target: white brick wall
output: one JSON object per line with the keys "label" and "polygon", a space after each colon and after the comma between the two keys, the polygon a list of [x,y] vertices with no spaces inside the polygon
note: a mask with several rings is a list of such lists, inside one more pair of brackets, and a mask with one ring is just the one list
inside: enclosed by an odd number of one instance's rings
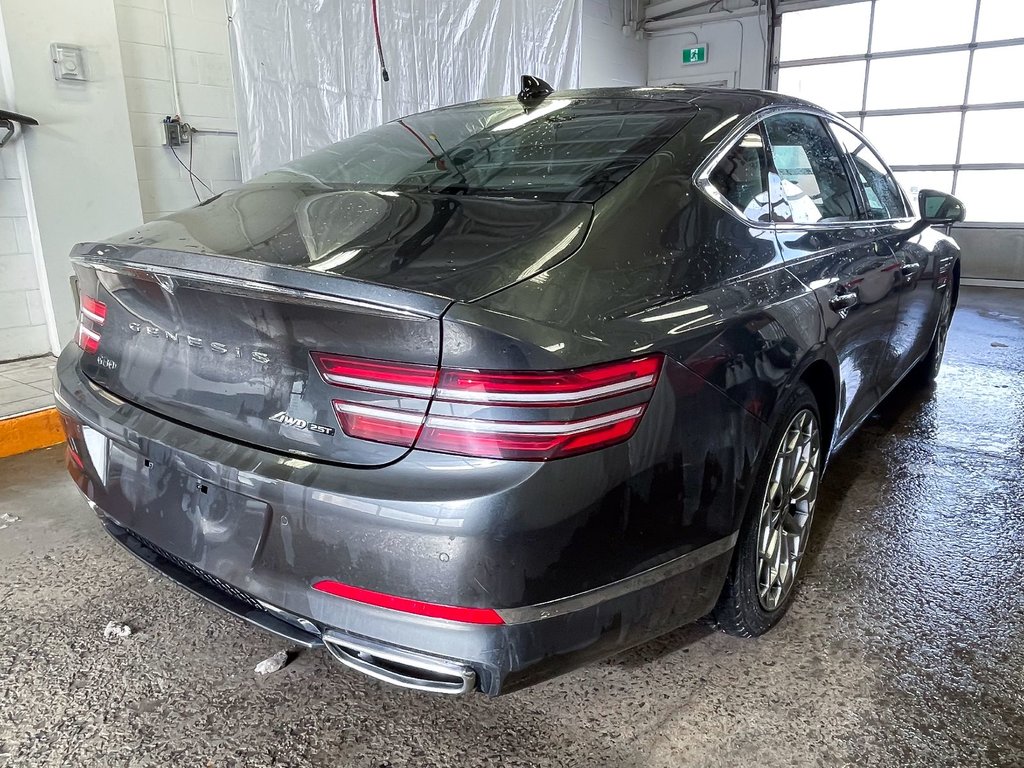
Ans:
{"label": "white brick wall", "polygon": [[[197,203],[188,174],[163,143],[162,117],[175,113],[170,75],[163,0],[114,0],[120,40],[131,127],[144,216],[147,221]],[[171,35],[174,42],[177,79],[183,120],[199,129],[236,131],[230,64],[226,12],[223,0],[170,0]],[[193,134],[192,170],[218,193],[241,182],[237,138],[229,135]],[[181,162],[189,163],[189,147],[175,148]],[[211,194],[196,182],[203,200]]]}
{"label": "white brick wall", "polygon": [[[17,161],[21,138],[17,136],[0,154],[0,362],[43,354],[49,351],[50,346],[39,286],[39,280],[30,237],[22,180]],[[3,86],[0,82],[0,97],[3,101]]]}
{"label": "white brick wall", "polygon": [[580,69],[580,87],[587,88],[591,87],[645,85],[647,81],[647,42],[641,39],[623,34],[623,3],[619,0],[584,0],[582,11],[582,51]]}

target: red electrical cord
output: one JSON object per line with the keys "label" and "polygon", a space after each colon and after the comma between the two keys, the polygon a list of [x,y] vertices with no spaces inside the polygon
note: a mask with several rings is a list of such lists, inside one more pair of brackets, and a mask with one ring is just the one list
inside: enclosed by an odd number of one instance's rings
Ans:
{"label": "red electrical cord", "polygon": [[381,69],[381,75],[384,82],[389,82],[389,74],[386,66],[382,47],[379,22],[378,15],[377,0],[371,0],[371,5],[374,28],[377,51]]}

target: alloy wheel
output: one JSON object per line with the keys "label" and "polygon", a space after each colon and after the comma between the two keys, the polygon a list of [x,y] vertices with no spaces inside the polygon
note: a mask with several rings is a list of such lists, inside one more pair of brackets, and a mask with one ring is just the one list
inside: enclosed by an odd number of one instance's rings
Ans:
{"label": "alloy wheel", "polygon": [[935,352],[932,361],[932,378],[937,376],[943,359],[945,347],[952,316],[952,300],[948,289],[944,296],[940,311],[940,316],[936,336],[935,345]]}
{"label": "alloy wheel", "polygon": [[759,523],[757,576],[759,601],[765,610],[774,611],[785,602],[793,586],[798,568],[805,551],[817,495],[820,470],[820,432],[816,416],[808,409],[803,409],[794,416],[786,430],[775,456],[764,498]]}

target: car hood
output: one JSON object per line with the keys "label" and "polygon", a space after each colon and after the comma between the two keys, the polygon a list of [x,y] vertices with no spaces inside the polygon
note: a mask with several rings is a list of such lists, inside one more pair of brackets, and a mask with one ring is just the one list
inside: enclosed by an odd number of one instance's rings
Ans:
{"label": "car hood", "polygon": [[463,302],[476,300],[547,269],[571,255],[581,245],[592,216],[592,206],[586,203],[360,189],[327,189],[320,183],[249,183],[200,205],[151,222],[107,241],[112,244],[227,257],[364,281]]}

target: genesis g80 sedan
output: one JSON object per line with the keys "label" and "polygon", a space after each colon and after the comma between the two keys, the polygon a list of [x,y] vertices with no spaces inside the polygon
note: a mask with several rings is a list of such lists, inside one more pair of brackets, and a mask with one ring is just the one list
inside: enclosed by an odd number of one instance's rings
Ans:
{"label": "genesis g80 sedan", "polygon": [[324,647],[345,665],[389,683],[436,693],[504,694],[708,616],[726,632],[755,637],[773,627],[787,609],[812,528],[817,493],[829,459],[897,383],[911,375],[925,384],[937,371],[959,290],[959,248],[940,228],[963,219],[965,206],[947,194],[927,190],[911,201],[864,136],[841,118],[804,101],[765,92],[659,88],[557,91],[528,76],[520,95],[452,106],[396,120],[313,153],[184,211],[72,252],[80,309],[77,337],[62,353],[54,378],[71,475],[113,539],[163,574],[228,611],[304,647]]}

